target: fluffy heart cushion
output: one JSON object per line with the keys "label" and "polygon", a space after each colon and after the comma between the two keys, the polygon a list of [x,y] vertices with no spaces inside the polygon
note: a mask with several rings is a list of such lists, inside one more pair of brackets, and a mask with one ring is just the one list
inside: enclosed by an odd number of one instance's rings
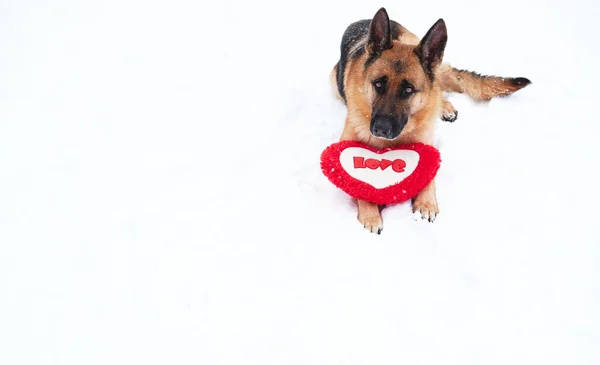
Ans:
{"label": "fluffy heart cushion", "polygon": [[440,166],[440,152],[432,146],[421,143],[412,143],[391,148],[377,149],[356,141],[340,141],[327,147],[321,154],[321,168],[325,176],[336,186],[354,198],[384,205],[403,202],[417,195],[435,176]]}

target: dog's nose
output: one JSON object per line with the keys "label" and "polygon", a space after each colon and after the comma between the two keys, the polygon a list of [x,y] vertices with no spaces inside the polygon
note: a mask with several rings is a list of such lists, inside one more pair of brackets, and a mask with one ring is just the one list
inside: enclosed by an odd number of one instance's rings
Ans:
{"label": "dog's nose", "polygon": [[371,132],[375,137],[385,138],[389,139],[392,135],[393,123],[393,119],[385,117],[377,117],[373,122],[371,128]]}

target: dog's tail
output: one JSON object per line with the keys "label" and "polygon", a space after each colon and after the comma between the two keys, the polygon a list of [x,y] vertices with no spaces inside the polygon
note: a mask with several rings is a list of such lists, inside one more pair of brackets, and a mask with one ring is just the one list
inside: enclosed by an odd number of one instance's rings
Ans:
{"label": "dog's tail", "polygon": [[502,77],[481,75],[471,71],[457,69],[445,64],[440,69],[438,73],[443,91],[448,92],[464,93],[476,101],[487,101],[495,97],[506,97],[532,83],[526,78],[521,77],[515,78],[508,78]]}

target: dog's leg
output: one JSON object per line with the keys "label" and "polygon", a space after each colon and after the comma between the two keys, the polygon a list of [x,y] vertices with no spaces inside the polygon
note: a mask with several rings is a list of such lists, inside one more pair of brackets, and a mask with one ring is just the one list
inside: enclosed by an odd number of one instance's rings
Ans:
{"label": "dog's leg", "polygon": [[456,120],[458,116],[458,112],[455,108],[448,100],[444,98],[442,104],[442,120],[446,121],[447,122],[453,122]]}
{"label": "dog's leg", "polygon": [[[357,216],[360,223],[363,224],[364,228],[370,231],[370,232],[380,234],[383,228],[383,223],[378,204],[356,199],[358,208],[358,214]],[[348,140],[358,140],[351,126],[347,117],[345,125],[339,141]]]}
{"label": "dog's leg", "polygon": [[413,212],[420,214],[422,219],[428,220],[430,222],[434,221],[439,212],[436,196],[435,187],[435,182],[433,179],[413,200],[412,204],[413,206]]}
{"label": "dog's leg", "polygon": [[363,224],[364,228],[373,233],[380,234],[383,228],[383,223],[379,207],[377,204],[361,200],[357,200],[358,206],[358,219],[361,224]]}

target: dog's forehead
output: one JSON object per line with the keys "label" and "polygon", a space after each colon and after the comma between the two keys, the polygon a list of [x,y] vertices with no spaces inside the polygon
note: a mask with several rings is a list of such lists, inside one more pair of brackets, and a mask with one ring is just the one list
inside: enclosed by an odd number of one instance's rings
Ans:
{"label": "dog's forehead", "polygon": [[394,71],[394,72],[399,74],[404,72],[408,66],[406,61],[405,61],[401,59],[390,60],[391,64],[391,66]]}
{"label": "dog's forehead", "polygon": [[389,59],[379,63],[374,67],[372,71],[374,76],[386,75],[388,78],[388,83],[393,87],[397,87],[405,80],[415,83],[420,85],[423,74],[421,67],[418,63],[408,62],[402,59]]}
{"label": "dog's forehead", "polygon": [[397,50],[395,46],[389,53],[382,57],[382,66],[392,72],[396,74],[400,74],[414,71],[415,67],[419,66],[418,57],[412,52],[412,48],[404,47],[398,47]]}

